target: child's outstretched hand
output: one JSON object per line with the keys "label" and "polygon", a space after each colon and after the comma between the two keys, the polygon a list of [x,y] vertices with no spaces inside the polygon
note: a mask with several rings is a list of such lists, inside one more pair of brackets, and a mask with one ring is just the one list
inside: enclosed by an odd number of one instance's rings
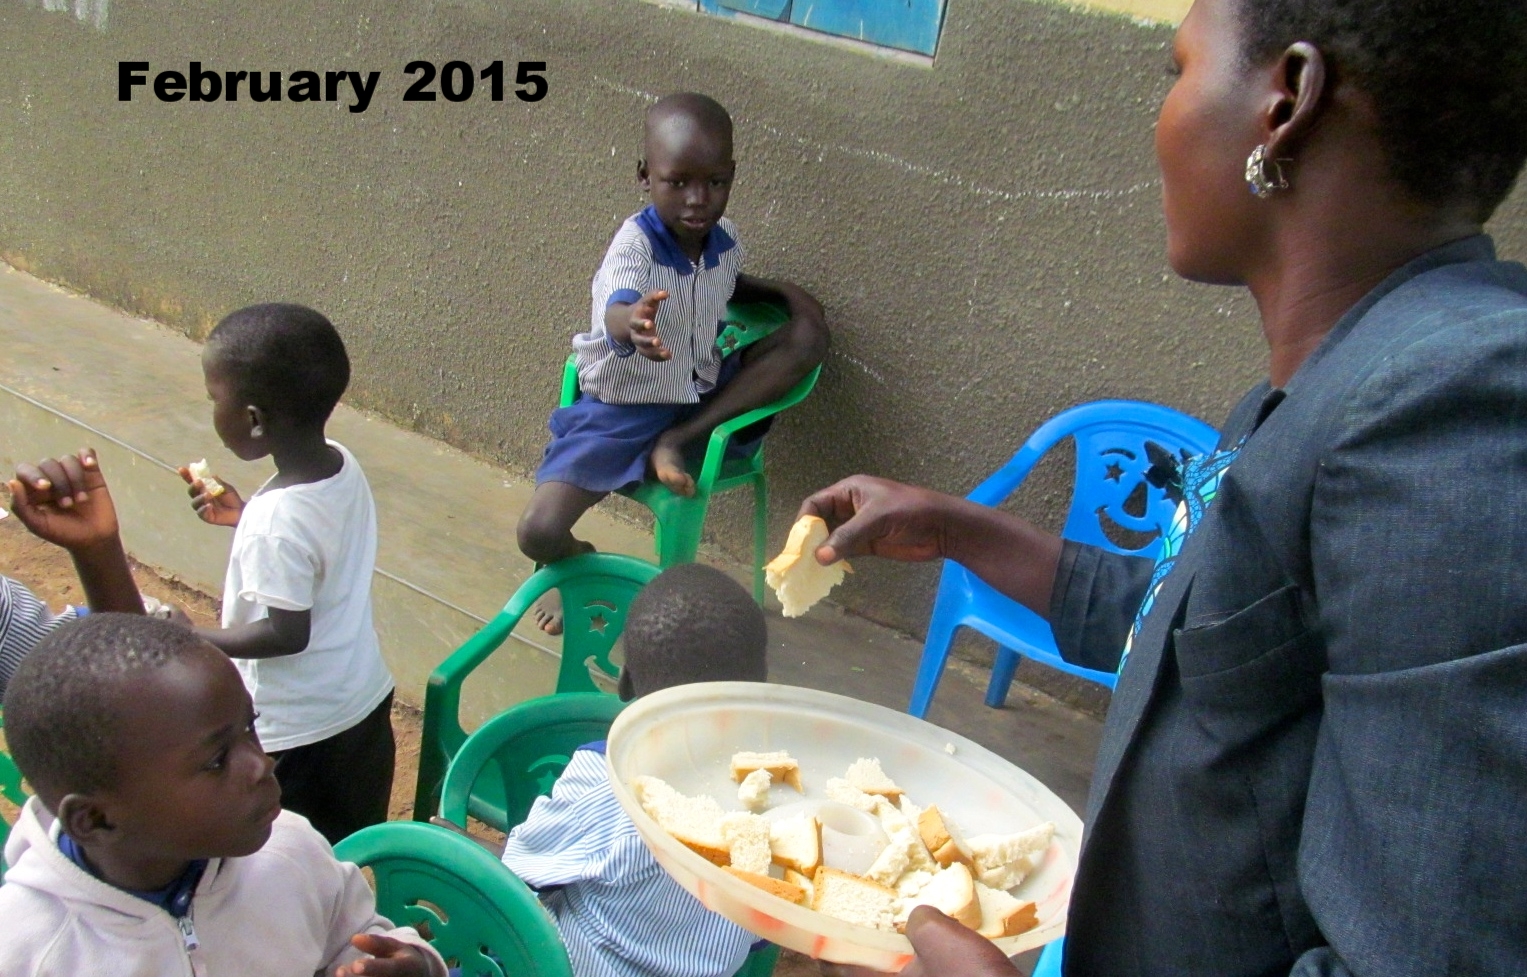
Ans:
{"label": "child's outstretched hand", "polygon": [[86,448],[75,454],[42,461],[36,465],[20,464],[8,484],[12,499],[11,508],[20,521],[38,537],[74,552],[115,540],[119,531],[117,516],[94,450]]}
{"label": "child's outstretched hand", "polygon": [[352,945],[370,956],[355,960],[336,969],[334,977],[351,977],[358,974],[367,977],[431,977],[431,968],[429,959],[419,947],[384,935],[363,933],[354,935],[351,939]]}
{"label": "child's outstretched hand", "polygon": [[192,475],[188,467],[182,466],[176,470],[180,477],[188,484],[192,507],[203,521],[210,524],[231,527],[237,526],[244,504],[238,492],[228,482],[218,479],[223,491],[215,495],[209,492],[201,479]]}
{"label": "child's outstretched hand", "polygon": [[640,355],[653,361],[666,361],[673,355],[663,344],[656,327],[655,320],[659,305],[670,296],[666,290],[657,290],[646,294],[630,306],[629,334],[630,340]]}

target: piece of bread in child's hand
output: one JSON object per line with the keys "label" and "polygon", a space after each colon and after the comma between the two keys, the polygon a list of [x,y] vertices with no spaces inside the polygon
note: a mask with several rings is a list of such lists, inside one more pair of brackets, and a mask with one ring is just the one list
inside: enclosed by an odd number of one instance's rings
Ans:
{"label": "piece of bread in child's hand", "polygon": [[829,534],[825,521],[814,514],[800,517],[792,527],[783,550],[764,567],[767,581],[782,604],[784,617],[799,617],[842,581],[845,572],[851,571],[849,564],[842,560],[825,567],[818,563],[814,554]]}
{"label": "piece of bread in child's hand", "polygon": [[794,904],[801,905],[805,903],[807,896],[806,889],[789,881],[777,879],[767,875],[742,870],[725,865],[724,870],[735,877],[762,890]]}
{"label": "piece of bread in child's hand", "polygon": [[223,494],[226,489],[211,473],[209,465],[205,458],[186,465],[187,469],[193,480],[199,480],[202,484],[204,493],[210,497],[215,498]]}
{"label": "piece of bread in child's hand", "polygon": [[758,770],[767,770],[773,780],[782,781],[792,787],[798,792],[804,792],[798,762],[786,751],[762,752],[738,752],[731,757],[731,770],[734,781],[740,783],[750,774]]}

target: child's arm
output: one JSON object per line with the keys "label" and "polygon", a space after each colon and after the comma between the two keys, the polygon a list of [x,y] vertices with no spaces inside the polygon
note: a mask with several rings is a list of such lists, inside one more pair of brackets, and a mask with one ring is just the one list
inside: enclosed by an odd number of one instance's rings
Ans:
{"label": "child's arm", "polygon": [[767,279],[739,273],[731,301],[741,302],[784,301],[792,320],[805,320],[824,330],[826,325],[825,314],[819,302],[805,290],[788,281]]}
{"label": "child's arm", "polygon": [[643,295],[634,303],[615,302],[607,306],[605,313],[605,326],[612,342],[618,346],[634,346],[637,353],[653,361],[663,361],[671,358],[671,353],[663,344],[655,326],[655,320],[660,303],[669,297],[665,290],[656,290]]}
{"label": "child's arm", "polygon": [[201,627],[193,628],[197,634],[234,658],[261,659],[281,657],[300,653],[308,647],[311,629],[311,610],[296,611],[267,607],[267,618],[225,629]]}
{"label": "child's arm", "polygon": [[36,465],[19,464],[9,484],[12,511],[27,529],[40,538],[69,551],[85,593],[87,603],[92,610],[143,614],[143,601],[133,579],[120,539],[118,520],[107,485],[93,449],[82,449],[78,454],[45,460]]}
{"label": "child's arm", "polygon": [[367,955],[335,969],[335,977],[347,977],[351,975],[365,975],[369,977],[431,977],[436,972],[431,960],[423,949],[416,945],[404,942],[395,938],[375,933],[361,933],[351,937],[351,945]]}

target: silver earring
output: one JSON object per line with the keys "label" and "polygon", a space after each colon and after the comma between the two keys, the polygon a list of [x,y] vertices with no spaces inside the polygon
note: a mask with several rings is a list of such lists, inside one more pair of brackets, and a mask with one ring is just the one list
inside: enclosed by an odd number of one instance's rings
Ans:
{"label": "silver earring", "polygon": [[1256,147],[1247,159],[1245,177],[1252,194],[1261,199],[1268,198],[1276,192],[1289,189],[1289,183],[1283,171],[1281,164],[1292,160],[1268,159],[1265,144]]}

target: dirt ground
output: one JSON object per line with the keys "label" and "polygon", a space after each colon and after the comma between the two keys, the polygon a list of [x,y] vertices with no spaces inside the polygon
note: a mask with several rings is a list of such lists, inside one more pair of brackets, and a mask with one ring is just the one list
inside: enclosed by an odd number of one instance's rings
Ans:
{"label": "dirt ground", "polygon": [[[56,611],[68,604],[84,604],[84,595],[67,552],[32,537],[14,518],[0,519],[0,573],[21,581]],[[409,818],[417,776],[422,718],[419,709],[411,703],[395,701],[392,717],[397,746],[397,757],[389,818],[396,820]],[[196,623],[217,626],[221,600],[186,585],[174,576],[163,574],[152,567],[132,561],[134,575],[141,593],[181,606]],[[785,950],[775,968],[775,977],[811,977],[819,972],[815,963],[808,958]],[[13,822],[17,810],[0,797],[0,816]],[[495,833],[474,824],[474,833],[490,840]]]}

